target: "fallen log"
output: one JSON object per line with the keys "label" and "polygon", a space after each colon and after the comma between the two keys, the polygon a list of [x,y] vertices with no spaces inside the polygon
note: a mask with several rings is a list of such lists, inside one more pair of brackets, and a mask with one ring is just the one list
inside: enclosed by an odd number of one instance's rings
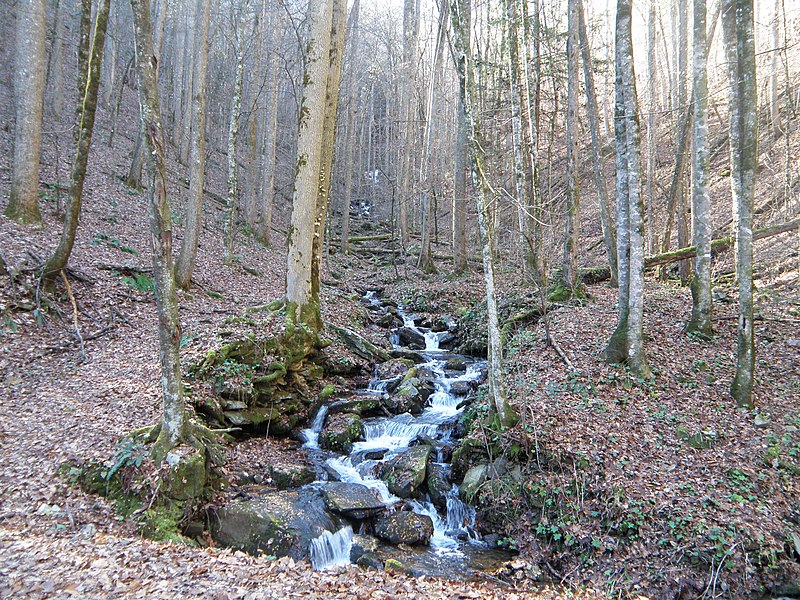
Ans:
{"label": "fallen log", "polygon": [[[696,257],[697,251],[696,246],[690,246],[681,249],[652,256],[645,258],[645,268],[650,268]],[[787,222],[756,230],[753,233],[753,242],[794,230],[800,229],[800,218]],[[582,281],[587,284],[599,283],[610,279],[610,272],[608,267],[597,267],[580,269],[580,276]],[[734,244],[734,239],[731,235],[711,241],[712,257],[728,249]]]}

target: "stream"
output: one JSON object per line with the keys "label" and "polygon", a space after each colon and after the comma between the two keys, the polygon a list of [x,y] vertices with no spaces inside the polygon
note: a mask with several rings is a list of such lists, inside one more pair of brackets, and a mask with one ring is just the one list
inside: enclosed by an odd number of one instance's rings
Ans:
{"label": "stream", "polygon": [[[475,531],[475,510],[460,499],[458,486],[454,484],[445,495],[445,510],[438,510],[426,492],[416,499],[404,499],[393,494],[385,482],[376,476],[384,464],[407,452],[420,441],[433,447],[429,461],[447,472],[451,467],[446,461],[443,449],[453,438],[453,431],[467,403],[463,391],[465,385],[474,387],[484,377],[485,361],[439,349],[448,332],[436,332],[416,324],[415,319],[398,306],[396,315],[403,319],[403,327],[423,337],[426,349],[416,351],[426,362],[416,365],[418,370],[424,370],[432,381],[434,389],[420,414],[403,413],[398,415],[363,419],[361,439],[353,444],[349,454],[341,455],[320,449],[319,438],[329,412],[337,401],[321,406],[310,428],[303,431],[304,447],[314,462],[333,480],[362,485],[372,490],[389,511],[408,510],[431,519],[434,531],[427,546],[399,546],[382,545],[382,555],[399,559],[413,571],[429,575],[465,577],[469,571],[487,570],[510,558],[508,553],[489,546]],[[312,541],[310,552],[312,564],[318,570],[349,564],[354,535],[351,525],[334,532],[326,532]],[[395,379],[379,379],[376,374],[361,394],[388,397],[387,390]],[[368,292],[364,299],[377,312],[387,310],[375,292]],[[454,358],[467,367],[462,371],[448,371],[445,366]],[[403,349],[396,327],[392,332],[391,340],[394,349]],[[460,384],[461,393],[452,393],[451,388]]]}

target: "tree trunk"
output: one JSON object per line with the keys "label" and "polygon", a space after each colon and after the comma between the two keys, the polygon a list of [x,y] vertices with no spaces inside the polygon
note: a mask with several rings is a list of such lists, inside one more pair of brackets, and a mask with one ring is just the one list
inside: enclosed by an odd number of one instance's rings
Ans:
{"label": "tree trunk", "polygon": [[620,316],[618,325],[606,349],[606,361],[613,363],[626,363],[638,377],[646,377],[651,374],[645,358],[643,334],[643,301],[644,239],[642,233],[642,218],[643,206],[640,190],[641,139],[635,79],[631,33],[631,0],[617,0],[616,28],[615,143],[617,155],[617,236],[618,242],[619,306]]}
{"label": "tree trunk", "polygon": [[187,203],[186,225],[175,270],[177,285],[183,289],[189,290],[196,259],[198,242],[202,227],[203,207],[203,192],[205,181],[206,110],[207,98],[208,33],[210,17],[210,0],[199,0],[198,12],[200,19],[198,54],[194,61],[196,70],[195,79],[197,88],[192,100],[192,130],[190,156],[189,192]]}
{"label": "tree trunk", "polygon": [[567,108],[565,128],[566,132],[566,205],[564,249],[561,268],[561,278],[565,287],[571,295],[580,294],[580,283],[577,276],[577,255],[580,236],[580,193],[577,182],[577,96],[578,42],[578,24],[576,0],[568,0],[567,67]]}
{"label": "tree trunk", "polygon": [[709,159],[707,110],[708,100],[706,33],[706,0],[694,0],[693,86],[694,106],[694,177],[692,201],[693,243],[697,250],[691,287],[693,301],[691,318],[687,329],[710,337],[712,333],[711,258],[711,235],[712,231],[710,198],[708,186]]}
{"label": "tree trunk", "polygon": [[649,110],[647,124],[647,141],[648,149],[647,172],[647,183],[648,191],[646,223],[646,243],[647,251],[652,254],[655,250],[655,225],[654,221],[655,187],[656,145],[657,111],[657,100],[656,96],[657,82],[656,53],[656,0],[650,0],[648,18],[647,54],[648,58],[648,94]]}
{"label": "tree trunk", "polygon": [[416,144],[416,131],[413,100],[416,81],[417,70],[416,66],[420,16],[419,11],[419,0],[405,0],[404,5],[403,32],[403,82],[401,90],[401,117],[403,128],[403,152],[401,160],[399,212],[398,217],[402,245],[406,246],[410,240],[408,210],[411,199],[413,180],[413,150]]}
{"label": "tree trunk", "polygon": [[461,18],[462,36],[464,45],[464,53],[455,57],[457,70],[459,75],[458,86],[456,137],[454,164],[453,226],[453,243],[454,273],[462,273],[468,270],[466,232],[467,198],[468,127],[468,123],[465,112],[466,107],[465,66],[459,63],[464,61],[468,52],[471,35],[471,13],[470,0],[462,0],[461,4],[462,10]]}
{"label": "tree trunk", "polygon": [[327,75],[325,97],[323,130],[322,134],[315,222],[311,261],[311,293],[313,304],[319,308],[321,281],[323,248],[326,225],[335,144],[339,90],[342,69],[346,23],[346,0],[333,0],[331,27],[327,64]]}
{"label": "tree trunk", "polygon": [[753,0],[724,0],[722,12],[723,28],[728,65],[731,172],[731,184],[733,201],[737,276],[739,284],[739,314],[737,334],[737,368],[730,392],[739,406],[753,407],[753,381],[755,361],[755,347],[753,325],[753,293],[752,274],[753,256],[752,209],[757,170],[757,141],[758,130],[755,58]]}
{"label": "tree trunk", "polygon": [[50,107],[53,114],[56,118],[60,118],[63,107],[63,50],[64,8],[60,0],[56,0],[54,7],[53,41],[48,63],[47,80],[47,84],[50,90]]}
{"label": "tree trunk", "polygon": [[46,28],[45,21],[45,0],[20,0],[17,4],[15,98],[15,116],[16,120],[12,176],[9,199],[5,214],[9,218],[24,224],[41,222],[41,216],[38,203],[39,173],[44,93]]}
{"label": "tree trunk", "polygon": [[[94,124],[103,55],[109,12],[110,0],[103,0],[98,7],[87,65],[87,73],[79,78],[86,81],[84,92],[78,112],[77,127],[77,145],[75,158],[72,166],[68,207],[60,240],[56,249],[45,265],[42,271],[42,279],[48,284],[52,283],[62,269],[66,266],[73,247],[81,210],[83,189]],[[86,2],[85,9],[91,13],[91,6]]]}
{"label": "tree trunk", "polygon": [[464,19],[465,4],[464,0],[451,0],[451,17],[453,32],[454,57],[459,77],[463,79],[467,93],[464,113],[467,119],[469,136],[468,148],[471,167],[472,182],[477,194],[478,218],[482,242],[482,254],[486,292],[488,333],[488,380],[490,401],[502,428],[512,427],[518,419],[506,396],[502,379],[502,344],[498,320],[494,281],[494,232],[491,226],[491,212],[489,195],[492,191],[483,169],[483,157],[482,146],[479,140],[480,130],[476,107],[478,94],[475,83],[472,56],[468,53],[469,45],[465,36]]}
{"label": "tree trunk", "polygon": [[227,149],[227,197],[225,210],[224,231],[224,263],[231,265],[234,259],[233,251],[236,225],[238,186],[238,166],[236,158],[236,150],[238,138],[244,70],[245,29],[245,18],[243,14],[237,23],[236,36],[236,69],[228,132]]}
{"label": "tree trunk", "polygon": [[263,172],[260,191],[261,201],[261,215],[260,238],[263,243],[269,245],[271,240],[272,217],[275,198],[275,184],[278,110],[280,74],[280,58],[279,49],[281,45],[283,36],[283,25],[280,7],[273,7],[272,14],[272,24],[268,38],[268,45],[270,54],[268,84],[268,100],[266,104],[265,132],[263,166]]}
{"label": "tree trunk", "polygon": [[151,183],[149,187],[149,205],[151,238],[153,246],[153,267],[159,335],[159,352],[164,410],[159,435],[152,449],[154,461],[160,463],[169,451],[183,440],[186,430],[186,419],[181,382],[179,359],[179,346],[181,335],[172,260],[172,230],[166,190],[166,171],[164,163],[164,144],[157,85],[156,60],[153,51],[153,41],[148,0],[130,0],[134,21],[134,35],[138,82],[139,103],[147,147],[147,162]]}
{"label": "tree trunk", "polygon": [[345,147],[343,165],[345,181],[344,186],[344,195],[342,205],[342,222],[340,244],[341,251],[347,253],[349,249],[349,226],[350,208],[352,199],[356,133],[355,132],[355,117],[358,101],[358,88],[357,84],[360,53],[359,48],[359,22],[360,0],[355,0],[351,12],[350,54],[349,55],[348,104]]}
{"label": "tree trunk", "polygon": [[617,273],[616,234],[614,230],[614,217],[611,209],[603,171],[602,142],[600,137],[598,104],[595,88],[592,62],[582,0],[576,0],[579,32],[586,92],[591,142],[593,170],[595,185],[597,187],[601,222],[604,243],[609,262],[611,276],[611,285],[615,287],[617,283]]}
{"label": "tree trunk", "polygon": [[292,324],[305,323],[315,329],[321,328],[319,305],[315,303],[312,294],[312,278],[313,246],[320,172],[331,37],[332,13],[334,0],[320,0],[309,5],[309,38],[307,42],[303,92],[300,106],[295,177],[292,211],[288,239],[287,272],[286,279],[287,321]]}

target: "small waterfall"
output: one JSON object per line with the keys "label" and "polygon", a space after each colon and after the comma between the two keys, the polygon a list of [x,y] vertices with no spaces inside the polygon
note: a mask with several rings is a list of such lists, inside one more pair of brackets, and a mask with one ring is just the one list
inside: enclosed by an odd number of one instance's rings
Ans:
{"label": "small waterfall", "polygon": [[370,450],[394,450],[407,447],[416,439],[422,435],[432,437],[436,435],[438,427],[437,423],[421,423],[409,413],[405,413],[390,419],[377,419],[363,422],[364,442],[356,442],[353,446],[353,451],[358,452]]}
{"label": "small waterfall", "polygon": [[446,332],[438,332],[428,331],[423,333],[426,345],[425,350],[427,352],[432,352],[441,351],[440,346],[440,341],[444,336]]}
{"label": "small waterfall", "polygon": [[372,472],[372,468],[376,463],[376,461],[364,461],[357,467],[353,466],[351,459],[348,457],[339,457],[337,458],[331,458],[326,461],[326,465],[338,476],[339,481],[350,483],[357,483],[365,486],[377,492],[379,497],[383,503],[389,505],[401,500],[390,492],[389,492],[387,484],[381,480],[376,478]]}
{"label": "small waterfall", "polygon": [[304,429],[300,432],[305,442],[304,446],[310,448],[317,449],[319,448],[318,444],[319,434],[324,424],[329,409],[329,405],[324,405],[319,408],[310,428]]}
{"label": "small waterfall", "polygon": [[323,570],[342,566],[346,566],[350,564],[350,552],[352,547],[353,537],[353,532],[351,526],[347,526],[334,533],[326,531],[317,538],[311,540],[309,550],[310,558],[312,565],[315,570]]}
{"label": "small waterfall", "polygon": [[446,497],[446,505],[447,509],[446,524],[447,531],[452,534],[453,532],[466,533],[470,539],[477,539],[474,530],[476,515],[475,509],[461,501],[459,497],[459,491],[458,487],[455,483]]}

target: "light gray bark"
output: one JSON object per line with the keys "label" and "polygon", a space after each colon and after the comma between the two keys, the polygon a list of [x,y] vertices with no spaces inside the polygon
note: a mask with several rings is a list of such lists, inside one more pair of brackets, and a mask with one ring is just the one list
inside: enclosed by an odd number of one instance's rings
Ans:
{"label": "light gray bark", "polygon": [[576,0],[567,0],[568,20],[567,45],[567,109],[565,126],[566,132],[566,202],[564,247],[561,268],[561,277],[565,287],[572,296],[579,292],[580,283],[577,274],[577,255],[580,236],[580,192],[577,182],[577,114],[578,48],[578,18]]}
{"label": "light gray bark", "polygon": [[648,98],[649,110],[647,122],[647,143],[648,149],[647,172],[647,184],[648,190],[646,226],[646,245],[648,252],[652,254],[655,250],[655,226],[653,212],[655,201],[656,136],[658,103],[656,91],[657,87],[656,50],[656,0],[650,0],[648,15],[647,53],[648,59]]}
{"label": "light gray bark", "polygon": [[314,326],[319,322],[319,306],[314,305],[312,295],[312,257],[320,170],[332,20],[333,0],[320,0],[309,5],[309,38],[307,42],[303,93],[301,102],[292,211],[288,239],[287,269],[286,282],[287,319],[296,323],[304,322]]}
{"label": "light gray bark", "polygon": [[[468,269],[467,254],[466,231],[467,201],[468,123],[465,113],[466,99],[465,77],[461,74],[465,72],[464,62],[466,53],[455,57],[456,63],[456,69],[459,75],[458,88],[456,136],[454,163],[453,227],[453,245],[454,273],[463,273]],[[462,0],[461,5],[462,9],[461,20],[462,36],[465,46],[465,52],[469,52],[469,43],[471,36],[471,11],[470,0]]]}
{"label": "light gray bark", "polygon": [[693,301],[691,318],[687,329],[707,336],[712,334],[711,257],[711,240],[712,234],[711,211],[708,180],[709,160],[707,111],[708,101],[706,30],[706,0],[694,0],[693,75],[694,119],[693,192],[692,196],[693,244],[697,249],[691,286]]}
{"label": "light gray bark", "polygon": [[153,253],[153,266],[159,337],[159,353],[163,402],[163,413],[159,436],[153,447],[153,456],[157,464],[163,460],[168,451],[183,440],[187,425],[183,396],[179,360],[179,346],[181,334],[172,259],[172,228],[166,189],[166,171],[164,163],[164,141],[158,95],[157,78],[149,6],[149,0],[130,0],[134,19],[134,36],[140,109],[147,148],[147,163],[150,179],[149,192],[149,210],[151,237]]}
{"label": "light gray bark", "polygon": [[737,331],[737,368],[730,392],[739,406],[753,407],[753,384],[755,361],[755,346],[753,326],[752,241],[752,210],[757,170],[757,141],[758,132],[754,29],[753,0],[723,0],[722,16],[724,39],[728,64],[731,173],[731,183],[734,212],[734,232],[736,243],[736,260],[739,294],[739,315]]}
{"label": "light gray bark", "polygon": [[412,200],[411,196],[413,183],[413,154],[417,141],[413,100],[417,76],[417,49],[419,34],[419,24],[420,20],[419,9],[420,0],[405,0],[404,5],[403,32],[403,76],[401,90],[401,112],[403,143],[401,162],[400,183],[400,192],[398,220],[402,244],[406,245],[410,239],[408,211]]}
{"label": "light gray bark", "polygon": [[4,215],[23,224],[41,222],[38,199],[40,156],[44,92],[46,27],[45,20],[45,0],[20,0],[17,4],[16,55],[14,87],[15,111],[14,152],[9,202]]}
{"label": "light gray bark", "polygon": [[192,120],[194,124],[192,130],[190,155],[189,195],[187,201],[186,225],[179,255],[175,268],[177,285],[184,289],[189,289],[197,255],[197,247],[202,226],[203,208],[203,193],[205,182],[205,163],[207,87],[208,33],[210,17],[210,0],[198,0],[198,12],[200,19],[198,54],[194,59],[196,87],[196,91],[192,99]]}
{"label": "light gray bark", "polygon": [[355,0],[351,9],[351,32],[349,41],[350,51],[348,61],[349,65],[348,88],[348,105],[346,129],[346,138],[343,164],[345,181],[344,186],[344,196],[342,204],[342,221],[340,247],[343,252],[347,253],[349,249],[348,239],[349,232],[350,207],[352,199],[356,133],[355,128],[355,116],[358,105],[358,67],[360,63],[359,38],[359,22],[360,0]]}

